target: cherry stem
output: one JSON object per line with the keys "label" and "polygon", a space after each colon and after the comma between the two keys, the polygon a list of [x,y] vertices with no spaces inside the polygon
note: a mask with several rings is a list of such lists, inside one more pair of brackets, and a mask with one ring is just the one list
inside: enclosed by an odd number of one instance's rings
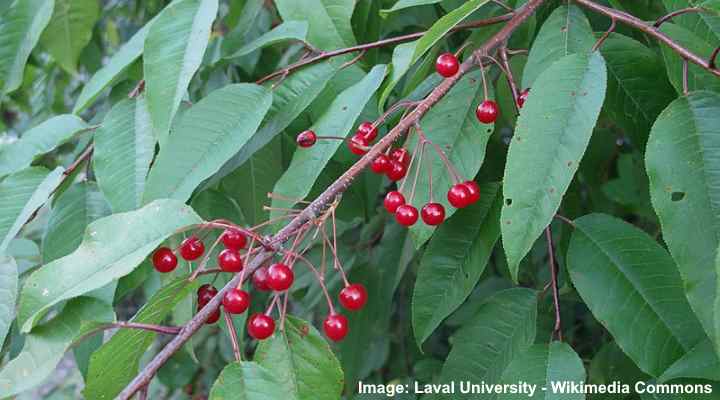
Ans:
{"label": "cherry stem", "polygon": [[[333,268],[337,271],[339,271],[344,282],[348,284],[348,281],[341,263],[338,256],[337,251],[337,245],[335,240],[335,245],[331,242],[324,229],[322,230],[323,240],[323,247],[325,243],[330,247],[333,258]],[[325,251],[323,248],[323,257],[321,266],[322,276],[325,276],[326,270],[325,255]]]}
{"label": "cherry stem", "polygon": [[366,54],[367,50],[368,49],[362,49],[354,58],[349,61],[344,63],[340,68],[340,69],[344,69],[356,63]]}
{"label": "cherry stem", "polygon": [[148,395],[149,385],[144,385],[140,391],[138,398],[140,400],[147,400]]}
{"label": "cherry stem", "polygon": [[103,330],[117,328],[137,329],[142,330],[151,331],[157,333],[172,335],[176,335],[181,331],[182,327],[170,326],[165,326],[153,324],[140,323],[121,321],[110,323],[102,326],[97,330]]}
{"label": "cherry stem", "polygon": [[720,46],[719,46],[714,49],[714,50],[711,55],[708,62],[709,68],[714,70],[717,69],[716,63],[716,59],[719,52],[720,54]]}
{"label": "cherry stem", "polygon": [[301,261],[310,268],[313,273],[318,281],[318,283],[322,290],[328,304],[329,309],[331,314],[335,313],[333,304],[330,296],[324,281],[324,277],[320,274],[318,270],[311,262],[301,255],[288,250],[280,250],[281,252],[289,254]]}
{"label": "cherry stem", "polygon": [[234,324],[232,317],[229,312],[225,312],[224,315],[225,320],[231,341],[234,356],[236,361],[238,362],[242,361],[242,358],[239,346],[238,339]]}
{"label": "cherry stem", "polygon": [[434,150],[443,162],[448,172],[451,179],[456,183],[462,183],[463,181],[459,173],[454,167],[447,156],[441,148],[437,144],[430,140],[429,140],[420,127],[419,122],[416,126],[416,130],[422,139],[426,141],[432,145]]}
{"label": "cherry stem", "polygon": [[687,96],[689,92],[689,77],[688,79],[689,74],[688,71],[689,67],[689,63],[687,59],[683,59],[682,79],[683,91],[683,95]]}
{"label": "cherry stem", "polygon": [[302,198],[298,199],[299,198],[293,198],[279,194],[274,193],[272,192],[268,192],[267,194],[267,198],[280,200],[285,201],[289,201],[297,203],[308,204],[311,202],[309,201],[303,200]]}
{"label": "cherry stem", "polygon": [[[487,100],[489,99],[488,91],[488,87],[485,74],[485,67],[481,60],[479,63],[478,62],[481,72],[481,73],[483,88],[484,99]],[[487,55],[482,55],[483,57],[487,57]]]}
{"label": "cherry stem", "polygon": [[421,138],[418,145],[422,147],[421,148],[420,153],[417,165],[416,164],[416,169],[412,187],[409,199],[409,203],[412,203],[414,198],[416,187],[420,173],[421,168],[423,164],[423,158],[425,151],[425,146],[427,142]]}
{"label": "cherry stem", "polygon": [[248,268],[245,266],[249,265],[249,261],[250,255],[254,250],[255,238],[253,237],[249,245],[248,250],[245,255],[244,263],[244,269],[243,267],[240,273],[240,280],[237,286],[236,287],[237,289],[241,289],[244,281],[246,272]]}
{"label": "cherry stem", "polygon": [[701,12],[707,11],[701,7],[688,7],[686,8],[680,9],[672,12],[657,19],[653,26],[653,27],[658,28],[664,23],[672,19],[677,16],[688,13]]}
{"label": "cherry stem", "polygon": [[515,110],[519,115],[519,107],[518,103],[519,93],[517,88],[509,61],[509,55],[507,47],[504,46],[499,49],[500,60],[502,64],[511,93]]}
{"label": "cherry stem", "polygon": [[402,193],[406,183],[408,179],[407,173],[412,170],[413,166],[415,166],[415,162],[417,154],[421,146],[422,141],[422,137],[419,137],[414,149],[413,150],[409,164],[406,172],[406,176],[402,181],[399,188],[398,187],[398,191]]}
{"label": "cherry stem", "polygon": [[559,341],[563,342],[562,331],[562,327],[560,309],[557,276],[557,270],[555,260],[554,249],[550,225],[548,225],[545,231],[548,245],[549,264],[551,275],[551,283],[555,316],[555,324],[553,329],[552,338],[557,337]]}
{"label": "cherry stem", "polygon": [[570,219],[566,217],[556,213],[554,217],[567,224],[573,228],[575,228],[575,222]]}
{"label": "cherry stem", "polygon": [[434,195],[432,186],[433,182],[432,173],[432,162],[428,157],[425,162],[427,163],[428,177],[429,199],[429,203],[434,203]]}
{"label": "cherry stem", "polygon": [[270,316],[273,308],[277,302],[279,298],[280,293],[275,293],[270,303],[265,312],[265,315]]}
{"label": "cherry stem", "polygon": [[[210,256],[213,251],[217,246],[221,240],[223,234],[221,233],[218,237],[213,243],[204,255],[195,271],[192,274],[189,279],[190,281],[194,281],[201,271],[205,270]],[[254,241],[254,236],[253,239]]]}
{"label": "cherry stem", "polygon": [[281,309],[280,318],[280,330],[284,332],[284,325],[287,313],[288,299],[288,293],[286,292],[284,296],[283,304]]}
{"label": "cherry stem", "polygon": [[609,36],[615,30],[616,26],[616,19],[613,17],[611,17],[611,24],[606,32],[603,33],[603,34],[592,47],[591,52],[598,50]]}

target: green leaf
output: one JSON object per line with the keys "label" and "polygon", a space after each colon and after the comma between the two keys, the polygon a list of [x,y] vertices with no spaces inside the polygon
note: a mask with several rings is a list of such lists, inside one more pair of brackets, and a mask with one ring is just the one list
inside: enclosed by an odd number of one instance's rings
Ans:
{"label": "green leaf", "polygon": [[718,244],[720,240],[720,163],[716,156],[720,140],[720,95],[702,90],[677,99],[664,110],[653,126],[646,150],[646,168],[650,183],[651,201],[661,223],[664,240],[677,265],[690,303],[709,336],[718,345],[720,337],[715,331],[712,302],[717,299],[717,273],[715,265]]}
{"label": "green leaf", "polygon": [[[345,90],[337,96],[319,119],[310,128],[319,135],[347,136],[367,103],[382,82],[386,69],[384,65],[377,65],[359,82]],[[276,184],[273,192],[292,198],[301,199],[308,195],[314,183],[337,150],[342,146],[343,150],[346,149],[343,141],[333,140],[318,141],[313,147],[307,149],[301,148],[296,151],[287,170]],[[296,202],[274,199],[272,203],[274,207],[291,207]]]}
{"label": "green leaf", "polygon": [[210,400],[274,400],[288,397],[287,396],[275,375],[274,370],[266,368],[259,364],[254,362],[235,362],[226,366],[222,371],[213,385],[209,397]]}
{"label": "green leaf", "polygon": [[145,90],[155,136],[163,147],[166,141],[173,118],[194,74],[199,67],[208,44],[212,23],[217,13],[218,0],[178,0],[170,4],[150,27],[144,45],[144,60]]}
{"label": "green leaf", "polygon": [[[464,75],[461,79],[420,121],[421,127],[427,138],[440,147],[463,179],[473,179],[478,172],[485,158],[485,149],[493,130],[493,124],[481,124],[476,117],[476,108],[483,99],[481,71],[477,70]],[[446,218],[450,218],[457,210],[450,205],[447,199],[447,191],[455,182],[441,158],[432,145],[426,145],[425,153],[422,165],[416,162],[402,183],[407,199],[418,167],[421,167],[413,202],[424,204],[430,202],[430,187],[433,189],[433,201],[441,203],[446,209]],[[435,228],[424,224],[416,224],[409,229],[418,248],[429,239]],[[418,135],[412,135],[406,144],[407,149],[414,149],[418,141]],[[425,168],[432,168],[432,185],[430,186]],[[494,97],[489,87],[489,97]]]}
{"label": "green leaf", "polygon": [[18,290],[19,277],[17,264],[14,258],[8,256],[0,255],[0,343],[4,343],[7,334],[15,317],[15,307],[17,298]]}
{"label": "green leaf", "polygon": [[486,184],[481,186],[482,197],[478,203],[459,211],[451,218],[440,226],[437,233],[430,241],[422,257],[415,282],[412,301],[412,321],[414,334],[419,347],[441,323],[449,315],[463,303],[476,285],[485,268],[500,233],[499,220],[501,205],[500,184]]}
{"label": "green leaf", "polygon": [[281,389],[285,394],[284,398],[295,400],[310,398],[320,400],[335,400],[339,398],[343,388],[343,375],[338,361],[326,342],[312,325],[302,320],[288,316],[285,322],[285,331],[277,330],[273,336],[263,341],[258,345],[254,360],[260,365],[272,371],[276,378]]}
{"label": "green leaf", "polygon": [[282,81],[273,91],[273,103],[258,131],[243,146],[221,169],[208,183],[213,185],[215,181],[227,176],[245,163],[258,151],[292,123],[297,117],[301,115],[323,91],[331,79],[336,76],[339,66],[329,62],[309,66],[295,72]]}
{"label": "green leaf", "polygon": [[223,164],[239,151],[255,132],[272,102],[272,93],[265,88],[252,84],[232,84],[216,90],[189,109],[182,117],[177,129],[169,139],[166,146],[162,147],[149,174],[144,196],[144,203],[160,198],[173,198],[183,201],[187,200],[198,185],[219,170]]}
{"label": "green leaf", "polygon": [[417,41],[403,43],[398,45],[393,49],[392,60],[390,67],[390,76],[387,84],[385,85],[379,100],[379,106],[381,109],[397,84],[401,81],[403,77],[414,63],[416,61],[412,57],[416,47]]}
{"label": "green leaf", "polygon": [[679,378],[689,378],[706,379],[716,381],[720,381],[720,362],[711,340],[704,340],[690,350],[681,358],[674,363],[666,370],[658,380],[660,382],[665,382]]}
{"label": "green leaf", "polygon": [[591,55],[577,54],[566,56],[546,70],[540,75],[518,118],[515,132],[509,148],[504,175],[504,204],[501,223],[503,243],[512,277],[517,282],[519,264],[545,228],[552,220],[584,154],[604,100],[606,84],[606,69],[602,57],[596,52]]}
{"label": "green leaf", "polygon": [[[145,353],[157,334],[150,331],[138,329],[121,329],[107,342],[91,356],[86,386],[83,393],[87,399],[110,399],[115,397],[134,377],[137,373],[140,360]],[[181,277],[172,281],[155,293],[131,320],[132,322],[150,324],[160,324],[172,310],[178,302],[194,291],[198,285],[197,281],[189,282],[186,277]]]}
{"label": "green leaf", "polygon": [[531,48],[523,74],[522,83],[522,88],[543,87],[535,82],[541,74],[559,60],[571,54],[582,53],[589,53],[596,40],[590,25],[582,10],[575,5],[558,7],[543,24]]}
{"label": "green leaf", "polygon": [[81,339],[94,328],[98,322],[112,322],[116,319],[111,306],[95,299],[80,297],[69,302],[60,314],[47,323],[37,327],[25,338],[25,343],[19,355],[6,364],[0,374],[0,391],[3,397],[14,395],[32,388],[42,383],[53,372],[65,353],[74,341]]}
{"label": "green leaf", "polygon": [[110,204],[114,212],[121,212],[133,210],[141,205],[146,179],[155,150],[155,138],[152,132],[151,122],[144,96],[140,96],[134,100],[126,99],[119,102],[107,113],[103,122],[94,135],[95,148],[93,158],[93,169],[100,188]]}
{"label": "green leaf", "polygon": [[664,79],[664,70],[662,61],[656,53],[641,43],[626,36],[612,33],[601,47],[601,52],[607,64],[608,74],[608,83],[606,108],[610,113],[612,117],[630,136],[641,150],[644,146],[653,123],[660,112],[675,98],[675,93],[668,80]]}
{"label": "green leaf", "polygon": [[[527,350],[535,341],[537,308],[537,292],[523,288],[515,288],[502,291],[489,298],[478,311],[475,317],[469,324],[462,327],[452,338],[453,345],[442,369],[439,382],[463,381],[482,382],[490,385],[499,383],[502,373],[513,359]],[[456,399],[455,395],[439,395],[433,399]]]}
{"label": "green leaf", "polygon": [[3,12],[0,21],[0,92],[9,93],[19,88],[23,80],[23,74],[28,57],[38,41],[42,32],[50,20],[53,10],[54,0],[14,0],[7,11]]}
{"label": "green leaf", "polygon": [[616,218],[601,214],[591,214],[576,220],[567,255],[567,265],[573,284],[597,320],[607,328],[623,351],[630,356],[642,370],[656,377],[703,338],[702,327],[693,315],[684,293],[681,278],[672,259],[666,251],[646,233]]}
{"label": "green leaf", "polygon": [[71,254],[45,265],[31,274],[23,287],[18,316],[18,323],[23,332],[28,332],[47,309],[61,301],[76,297],[103,286],[129,273],[144,260],[146,256],[168,237],[182,229],[202,222],[192,209],[175,200],[158,200],[136,211],[111,215],[89,224],[80,247]]}
{"label": "green leaf", "polygon": [[43,154],[51,151],[63,143],[73,138],[77,134],[86,130],[88,126],[83,120],[73,115],[67,114],[51,118],[46,121],[22,134],[19,140],[0,148],[0,177],[17,172],[30,166],[34,159]]}
{"label": "green leaf", "polygon": [[146,37],[153,19],[137,32],[111,56],[106,64],[96,72],[84,86],[77,100],[73,109],[73,114],[78,114],[88,108],[106,88],[118,79],[127,69],[131,64],[139,58],[142,53]]}
{"label": "green leaf", "polygon": [[41,167],[31,167],[9,176],[0,182],[0,254],[4,253],[10,242],[18,233],[34,212],[46,202],[62,180],[63,169],[59,167],[51,172]]}
{"label": "green leaf", "polygon": [[[667,35],[681,46],[696,54],[703,55],[710,55],[714,49],[715,45],[710,43],[699,37],[691,31],[681,26],[671,23],[664,23],[661,27],[661,31]],[[711,90],[715,92],[720,92],[720,81],[717,77],[698,66],[689,62],[688,73],[688,87],[689,91],[703,90]],[[665,63],[668,78],[679,94],[683,94],[683,62],[679,55],[665,45],[660,46]]]}
{"label": "green leaf", "polygon": [[251,42],[244,45],[244,46],[225,58],[235,58],[249,54],[259,49],[279,43],[292,40],[304,42],[307,36],[308,26],[307,22],[303,21],[287,21],[277,26],[270,31],[264,34]]}
{"label": "green leaf", "polygon": [[351,19],[355,1],[351,0],[305,0],[301,2],[294,0],[276,0],[275,5],[283,21],[306,21],[308,25],[307,39],[310,44],[322,50],[333,50],[354,45],[355,39],[351,25]]}
{"label": "green leaf", "polygon": [[398,0],[392,7],[388,9],[384,9],[380,10],[380,14],[384,19],[391,13],[397,11],[407,8],[419,6],[424,5],[429,5],[438,3],[443,0]]}
{"label": "green leaf", "polygon": [[42,243],[42,252],[43,262],[46,263],[67,255],[74,251],[81,243],[82,235],[89,223],[110,213],[109,207],[106,200],[98,190],[96,185],[91,182],[82,182],[72,186],[60,195],[55,202],[49,217]]}
{"label": "green leaf", "polygon": [[712,43],[717,43],[720,38],[720,3],[716,0],[662,0],[663,4],[668,11],[673,11],[691,7],[703,7],[706,11],[686,13],[672,18],[673,23],[674,23],[691,30],[705,41]]}
{"label": "green leaf", "polygon": [[[554,393],[551,386],[560,382],[568,384],[585,384],[585,370],[582,360],[568,344],[556,341],[549,344],[536,344],[512,360],[503,374],[500,383],[511,385],[520,382],[536,385],[537,389],[533,397],[545,400],[585,400],[585,395],[581,393]],[[513,394],[506,391],[498,395],[497,400],[513,400],[526,399],[530,396],[525,393]],[[545,387],[547,391],[540,389]]]}
{"label": "green leaf", "polygon": [[417,42],[412,59],[417,60],[439,41],[454,27],[474,12],[490,1],[488,0],[468,0],[460,6],[437,20],[431,27]]}
{"label": "green leaf", "polygon": [[72,74],[76,73],[77,63],[81,53],[92,37],[92,32],[95,22],[99,19],[100,9],[100,3],[95,0],[55,0],[55,4],[52,17],[40,39],[41,45],[46,49],[62,68]]}

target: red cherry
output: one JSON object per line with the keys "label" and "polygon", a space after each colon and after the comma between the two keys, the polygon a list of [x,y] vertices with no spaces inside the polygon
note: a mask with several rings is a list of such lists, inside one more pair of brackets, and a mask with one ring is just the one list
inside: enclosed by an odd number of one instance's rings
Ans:
{"label": "red cherry", "polygon": [[[207,324],[213,324],[217,322],[219,320],[221,312],[219,307],[214,311],[213,311],[205,322]],[[199,307],[198,312],[200,308],[202,308],[203,307]]]}
{"label": "red cherry", "polygon": [[246,291],[234,288],[227,291],[224,296],[222,302],[223,306],[228,313],[235,314],[240,314],[246,311],[250,304],[250,294]]}
{"label": "red cherry", "polygon": [[386,173],[386,176],[392,181],[398,181],[404,178],[407,172],[407,166],[401,162],[394,160],[390,160],[390,167]]}
{"label": "red cherry", "polygon": [[307,130],[300,133],[296,138],[296,142],[299,146],[303,148],[307,148],[311,147],[315,144],[317,140],[317,136],[313,130]]}
{"label": "red cherry", "polygon": [[183,259],[190,261],[194,260],[198,258],[204,253],[205,247],[203,243],[200,239],[195,236],[190,236],[184,240],[181,244],[179,251]]}
{"label": "red cherry", "polygon": [[361,283],[356,283],[347,286],[340,291],[339,296],[339,301],[342,305],[342,306],[351,311],[356,311],[362,309],[366,303],[368,297],[366,288]]}
{"label": "red cherry", "polygon": [[398,191],[392,191],[387,193],[384,200],[384,206],[387,211],[391,213],[395,213],[398,207],[405,204],[405,199],[403,195]]}
{"label": "red cherry", "polygon": [[253,274],[252,279],[252,283],[256,290],[261,291],[269,291],[272,289],[268,285],[267,280],[268,282],[268,267],[263,266],[256,269]]}
{"label": "red cherry", "polygon": [[381,154],[373,160],[371,164],[371,170],[378,174],[385,174],[390,170],[391,166],[391,161],[385,154]]}
{"label": "red cherry", "polygon": [[403,148],[396,148],[391,152],[390,157],[391,159],[396,161],[404,165],[404,166],[408,166],[411,156],[407,149]]}
{"label": "red cherry", "polygon": [[226,229],[222,235],[222,241],[225,247],[231,249],[238,250],[244,248],[246,245],[247,240],[244,234],[240,230],[230,228]]}
{"label": "red cherry", "polygon": [[263,340],[269,337],[273,334],[275,327],[275,322],[271,317],[261,313],[254,314],[248,319],[247,328],[249,335],[254,338],[259,340]]}
{"label": "red cherry", "polygon": [[336,342],[341,341],[347,334],[349,329],[348,326],[348,321],[346,317],[341,314],[329,314],[325,320],[323,326],[324,331],[327,337]]}
{"label": "red cherry", "polygon": [[418,218],[418,212],[416,208],[409,204],[405,204],[398,207],[395,214],[396,221],[400,224],[404,226],[412,226],[417,222]]}
{"label": "red cherry", "polygon": [[240,253],[236,250],[228,248],[220,252],[218,256],[218,263],[221,269],[226,272],[240,272],[243,268],[243,261]]}
{"label": "red cherry", "polygon": [[458,72],[459,68],[459,63],[457,58],[454,54],[450,53],[443,53],[437,58],[436,63],[436,71],[442,76],[447,78],[453,76]]}
{"label": "red cherry", "polygon": [[353,154],[359,155],[363,155],[367,152],[367,148],[369,145],[369,141],[364,137],[355,133],[351,139],[347,141],[348,147]]}
{"label": "red cherry", "polygon": [[498,114],[498,106],[494,101],[490,100],[485,100],[477,107],[476,111],[476,115],[479,121],[486,124],[494,123],[496,121]]}
{"label": "red cherry", "polygon": [[294,279],[294,275],[291,269],[286,265],[282,263],[275,263],[270,266],[267,271],[268,275],[267,285],[274,291],[284,291],[291,287]]}
{"label": "red cherry", "polygon": [[440,224],[444,221],[445,215],[445,210],[442,204],[436,203],[429,203],[422,207],[421,212],[421,217],[424,222],[428,225],[434,226]]}
{"label": "red cherry", "polygon": [[378,133],[377,128],[372,123],[368,122],[362,122],[358,127],[356,134],[365,138],[368,142],[372,142],[376,138]]}
{"label": "red cherry", "polygon": [[524,90],[518,95],[517,102],[517,104],[519,108],[522,108],[526,101],[529,95],[530,88],[528,88]]}
{"label": "red cherry", "polygon": [[177,265],[177,257],[173,253],[171,249],[167,247],[159,247],[154,253],[152,259],[153,264],[156,270],[163,273],[169,272],[175,269]]}
{"label": "red cherry", "polygon": [[470,193],[470,197],[469,202],[468,204],[472,204],[476,202],[480,199],[481,195],[479,186],[475,181],[471,180],[472,181],[467,181],[463,183],[468,189]]}
{"label": "red cherry", "polygon": [[209,284],[204,284],[199,287],[197,291],[198,299],[198,305],[200,308],[205,305],[216,295],[217,295],[218,291],[215,287]]}
{"label": "red cherry", "polygon": [[464,208],[470,204],[471,194],[470,189],[465,184],[459,183],[461,184],[456,184],[451,187],[447,194],[448,201],[453,207],[458,208]]}

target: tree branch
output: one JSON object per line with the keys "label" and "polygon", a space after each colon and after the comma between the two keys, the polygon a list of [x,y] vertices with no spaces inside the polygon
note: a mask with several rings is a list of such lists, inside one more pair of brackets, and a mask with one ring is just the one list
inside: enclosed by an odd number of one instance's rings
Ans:
{"label": "tree branch", "polygon": [[[454,76],[444,80],[420,103],[361,158],[273,237],[268,241],[273,249],[262,250],[246,267],[248,271],[243,275],[238,274],[225,285],[213,299],[196,314],[181,330],[143,369],[118,396],[117,399],[128,400],[139,390],[148,383],[159,369],[203,324],[208,317],[220,306],[221,300],[225,292],[241,283],[241,279],[251,276],[253,272],[271,258],[278,246],[286,241],[306,223],[317,217],[343,193],[357,176],[381,153],[413,125],[434,105],[442,98],[459,79],[473,67],[477,57],[471,57],[460,65],[459,72]],[[544,0],[530,0],[510,18],[506,25],[475,52],[476,55],[487,54],[496,49],[506,41],[514,31],[534,13]]]}
{"label": "tree branch", "polygon": [[579,4],[593,11],[607,16],[617,21],[637,29],[658,40],[669,47],[684,59],[695,64],[708,71],[716,76],[720,77],[720,70],[713,68],[709,61],[697,55],[683,47],[657,28],[644,22],[640,19],[624,12],[600,5],[590,0],[574,0]]}

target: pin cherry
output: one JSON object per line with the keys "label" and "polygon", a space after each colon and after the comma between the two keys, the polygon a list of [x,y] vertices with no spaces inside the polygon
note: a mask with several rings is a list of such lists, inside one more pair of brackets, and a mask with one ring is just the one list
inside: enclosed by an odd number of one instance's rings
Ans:
{"label": "pin cherry", "polygon": [[386,174],[390,170],[391,166],[391,161],[385,154],[380,154],[372,161],[371,166],[372,171],[378,174]]}
{"label": "pin cherry", "polygon": [[362,284],[357,283],[346,286],[339,292],[339,301],[343,307],[351,311],[356,311],[362,309],[366,303],[368,297],[366,288]]}
{"label": "pin cherry", "polygon": [[498,114],[498,106],[494,101],[490,100],[486,100],[479,104],[476,110],[476,115],[479,121],[486,124],[494,123],[496,121]]}
{"label": "pin cherry", "polygon": [[252,337],[259,340],[263,340],[269,337],[273,334],[275,327],[275,322],[271,317],[261,313],[256,313],[251,316],[248,320],[247,326],[248,334]]}
{"label": "pin cherry", "polygon": [[348,321],[346,317],[340,314],[329,314],[325,320],[323,326],[324,331],[327,337],[336,342],[341,341],[347,335],[348,331]]}
{"label": "pin cherry", "polygon": [[300,133],[296,138],[296,142],[299,146],[303,148],[307,148],[311,147],[315,144],[317,140],[317,136],[313,130],[307,130]]}
{"label": "pin cherry", "polygon": [[291,287],[294,280],[294,275],[292,270],[286,265],[282,263],[275,263],[270,266],[267,271],[268,275],[267,285],[274,291],[284,291]]}
{"label": "pin cherry", "polygon": [[377,136],[378,131],[376,127],[372,123],[368,122],[362,122],[358,127],[356,134],[361,136],[365,138],[369,142],[374,141]]}
{"label": "pin cherry", "polygon": [[418,212],[416,208],[409,204],[405,204],[398,207],[395,213],[395,217],[397,222],[401,225],[406,226],[411,226],[415,224],[418,219]]}
{"label": "pin cherry", "polygon": [[459,68],[459,63],[457,58],[454,54],[447,52],[449,53],[444,53],[439,56],[436,61],[436,71],[442,76],[446,78],[454,76],[458,72]]}
{"label": "pin cherry", "polygon": [[479,185],[475,182],[475,181],[471,180],[463,183],[467,188],[469,190],[470,194],[469,204],[473,204],[479,200],[481,196],[480,189]]}
{"label": "pin cherry", "polygon": [[202,306],[206,305],[215,295],[217,295],[218,291],[215,287],[209,284],[204,284],[199,287],[197,291],[198,299],[198,304]]}
{"label": "pin cherry", "polygon": [[154,253],[152,259],[153,265],[156,270],[162,273],[169,272],[175,269],[177,265],[177,258],[169,247],[159,247]]}
{"label": "pin cherry", "polygon": [[440,224],[444,221],[445,215],[445,210],[442,204],[436,203],[429,203],[422,207],[421,212],[421,217],[423,221],[428,225],[435,226]]}
{"label": "pin cherry", "polygon": [[240,314],[246,311],[250,304],[250,294],[246,291],[234,288],[227,291],[224,296],[222,302],[224,308],[228,313],[233,314]]}
{"label": "pin cherry", "polygon": [[351,139],[347,141],[347,145],[350,150],[353,154],[359,155],[363,155],[367,152],[367,148],[369,145],[369,141],[365,137],[355,134]]}
{"label": "pin cherry", "polygon": [[190,261],[195,260],[201,256],[204,253],[205,247],[203,243],[200,239],[195,236],[190,236],[184,240],[181,244],[179,251],[183,259]]}
{"label": "pin cherry", "polygon": [[409,162],[410,162],[411,156],[407,149],[400,147],[402,148],[397,148],[393,150],[390,154],[390,158],[406,166],[408,166]]}
{"label": "pin cherry", "polygon": [[395,213],[398,207],[405,204],[405,199],[403,195],[398,191],[391,191],[386,194],[384,201],[384,206],[387,211],[391,213]]}
{"label": "pin cherry", "polygon": [[229,228],[225,230],[222,236],[222,241],[225,247],[230,249],[239,250],[245,247],[247,241],[246,237],[243,233],[236,229]]}
{"label": "pin cherry", "polygon": [[261,291],[269,291],[272,289],[268,285],[268,267],[263,266],[256,269],[253,274],[252,279],[252,283],[256,290]]}
{"label": "pin cherry", "polygon": [[404,164],[396,160],[390,160],[390,166],[387,172],[386,171],[386,176],[392,181],[398,181],[404,178],[407,172],[407,166]]}
{"label": "pin cherry", "polygon": [[447,194],[447,198],[449,202],[453,207],[458,208],[464,208],[470,204],[471,194],[470,189],[464,183],[459,183],[452,186],[449,190]]}
{"label": "pin cherry", "polygon": [[228,248],[220,252],[218,256],[218,263],[221,269],[226,272],[240,272],[243,268],[243,262],[240,253],[236,250]]}

